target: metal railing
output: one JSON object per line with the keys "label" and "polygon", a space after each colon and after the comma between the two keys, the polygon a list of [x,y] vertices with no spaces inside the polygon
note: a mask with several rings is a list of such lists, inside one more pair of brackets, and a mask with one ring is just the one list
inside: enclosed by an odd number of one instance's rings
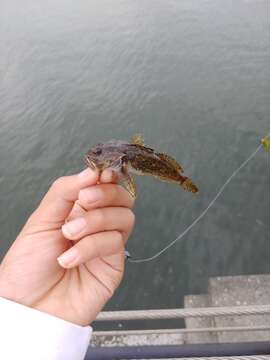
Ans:
{"label": "metal railing", "polygon": [[[236,360],[270,360],[270,342],[246,342],[244,343],[195,344],[183,345],[136,346],[90,347],[87,359],[99,360],[114,359],[163,359],[172,358],[207,360],[223,360],[227,359]],[[225,316],[258,315],[270,315],[270,305],[256,305],[252,306],[239,306],[199,308],[171,309],[140,310],[128,311],[106,311],[99,314],[96,321],[118,321],[170,319],[204,318]],[[140,335],[180,334],[201,333],[209,333],[259,331],[270,331],[270,323],[265,325],[243,326],[206,327],[170,329],[121,330],[105,331],[94,331],[94,337],[99,337],[106,336],[110,337]]]}
{"label": "metal railing", "polygon": [[144,310],[120,311],[109,311],[101,312],[96,319],[96,321],[112,321],[135,320],[165,319],[176,319],[192,317],[203,317],[224,316],[228,316],[235,315],[233,316],[244,315],[261,315],[270,314],[270,305],[255,305],[251,306],[239,306],[219,307],[197,308],[173,309],[166,309]]}

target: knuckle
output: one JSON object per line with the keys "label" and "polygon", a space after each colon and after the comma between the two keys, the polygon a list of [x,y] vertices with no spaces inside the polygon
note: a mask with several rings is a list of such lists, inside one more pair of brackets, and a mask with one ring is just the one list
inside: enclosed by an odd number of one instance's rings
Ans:
{"label": "knuckle", "polygon": [[92,216],[93,221],[96,225],[98,228],[103,226],[102,225],[104,224],[105,220],[105,211],[104,213],[103,209],[95,209]]}
{"label": "knuckle", "polygon": [[[86,236],[83,240],[79,241],[76,245],[79,251],[78,257],[80,257],[82,263],[88,260],[95,252],[97,247],[96,244],[95,239],[91,238],[91,236]],[[91,240],[91,241],[88,240],[92,239]]]}
{"label": "knuckle", "polygon": [[113,241],[114,245],[113,248],[113,253],[117,253],[123,250],[124,248],[124,242],[123,235],[122,233],[118,231],[114,231],[113,234]]}
{"label": "knuckle", "polygon": [[135,202],[135,198],[129,194],[127,195],[129,195],[130,207],[132,208],[134,206]]}
{"label": "knuckle", "polygon": [[118,196],[118,192],[115,185],[113,184],[103,184],[99,185],[102,192],[102,202],[107,205],[108,204],[113,204],[116,200]]}
{"label": "knuckle", "polygon": [[84,257],[87,257],[87,254],[89,257],[89,254],[92,255],[98,247],[96,243],[95,237],[94,237],[89,236],[85,238],[89,240],[91,239],[91,241],[87,241],[87,248],[85,247],[82,252]]}
{"label": "knuckle", "polygon": [[127,203],[127,206],[132,207],[133,207],[134,203],[135,200],[127,190],[121,185],[117,185],[117,196],[121,195],[124,200],[125,198],[125,203]]}
{"label": "knuckle", "polygon": [[135,215],[131,209],[126,209],[126,211],[127,223],[129,227],[133,227],[135,223]]}
{"label": "knuckle", "polygon": [[57,179],[53,181],[52,186],[53,189],[58,190],[62,189],[62,188],[66,182],[66,178],[67,177],[63,176],[59,178],[57,178]]}
{"label": "knuckle", "polygon": [[121,232],[117,231],[115,231],[115,241],[118,249],[121,249],[123,246],[123,234]]}
{"label": "knuckle", "polygon": [[114,184],[110,184],[108,189],[110,194],[110,199],[113,204],[119,196],[119,187],[121,186]]}

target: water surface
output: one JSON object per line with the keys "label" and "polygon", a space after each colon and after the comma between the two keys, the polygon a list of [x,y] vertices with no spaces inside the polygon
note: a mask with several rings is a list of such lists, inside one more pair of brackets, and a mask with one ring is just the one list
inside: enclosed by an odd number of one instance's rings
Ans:
{"label": "water surface", "polygon": [[[95,142],[113,139],[127,139],[135,132],[143,133],[147,144],[161,151],[168,152],[178,160],[200,189],[200,194],[195,197],[170,184],[161,183],[149,177],[138,178],[139,196],[135,208],[137,223],[128,247],[135,258],[151,256],[172,240],[190,224],[208,204],[228,177],[257,146],[261,136],[270,130],[270,3],[266,0],[235,1],[207,0],[89,1],[53,0],[43,1],[29,0],[22,6],[18,0],[2,0],[0,18],[0,160],[1,211],[0,216],[1,233],[0,254],[4,254],[52,181],[59,176],[76,172],[83,168],[82,156]],[[260,152],[252,162],[237,176],[205,218],[179,243],[156,261],[141,265],[128,265],[123,284],[107,308],[112,309],[141,309],[175,307],[182,306],[184,295],[207,292],[207,280],[210,276],[270,273],[270,228],[269,217],[270,155]]]}

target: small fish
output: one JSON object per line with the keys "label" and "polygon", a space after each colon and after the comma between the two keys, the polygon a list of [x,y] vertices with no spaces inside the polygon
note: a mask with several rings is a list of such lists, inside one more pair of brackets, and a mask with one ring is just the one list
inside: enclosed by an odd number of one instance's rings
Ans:
{"label": "small fish", "polygon": [[266,137],[262,139],[261,138],[261,142],[263,146],[266,151],[270,151],[270,139]]}
{"label": "small fish", "polygon": [[99,143],[95,146],[91,148],[85,156],[85,160],[88,166],[93,169],[97,168],[101,171],[107,168],[109,168],[118,173],[120,181],[124,187],[128,190],[131,195],[135,198],[137,194],[136,185],[134,180],[130,174],[130,172],[140,175],[151,175],[163,181],[176,183],[182,186],[184,189],[193,193],[197,193],[198,189],[191,179],[183,175],[183,168],[179,165],[177,161],[167,154],[157,152],[153,149],[145,146],[141,135],[137,134],[132,137],[130,142],[119,140],[112,140],[105,143]]}

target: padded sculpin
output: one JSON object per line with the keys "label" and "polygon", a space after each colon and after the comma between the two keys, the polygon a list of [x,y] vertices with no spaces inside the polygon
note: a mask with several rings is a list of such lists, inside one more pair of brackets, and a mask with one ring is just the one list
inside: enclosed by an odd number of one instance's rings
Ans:
{"label": "padded sculpin", "polygon": [[107,168],[109,168],[118,173],[121,182],[133,197],[136,197],[137,192],[135,182],[130,173],[132,172],[141,175],[151,175],[163,181],[177,183],[186,190],[194,193],[198,192],[198,189],[191,179],[183,175],[183,169],[174,158],[164,153],[160,153],[149,147],[145,146],[141,135],[137,134],[132,137],[130,142],[118,140],[112,140],[105,143],[100,143],[90,149],[85,157],[87,165],[92,168],[97,168],[101,171]]}

